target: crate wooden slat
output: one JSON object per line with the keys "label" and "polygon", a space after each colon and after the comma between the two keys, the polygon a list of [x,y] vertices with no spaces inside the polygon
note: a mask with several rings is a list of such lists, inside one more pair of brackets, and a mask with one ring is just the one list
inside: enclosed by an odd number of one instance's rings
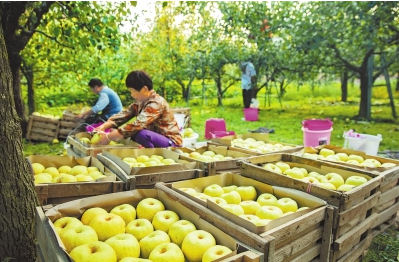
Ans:
{"label": "crate wooden slat", "polygon": [[59,127],[60,122],[59,119],[48,118],[40,116],[35,115],[31,115],[29,120],[26,137],[27,140],[43,141],[48,142],[52,142],[53,140],[54,139],[58,137]]}
{"label": "crate wooden slat", "polygon": [[[371,178],[368,182],[349,192],[341,192],[329,190],[315,186],[310,187],[310,194],[320,198],[326,201],[334,207],[334,220],[332,234],[334,245],[332,246],[331,261],[336,261],[345,254],[341,249],[340,243],[347,238],[347,232],[359,236],[351,241],[345,241],[346,247],[348,252],[368,235],[371,234],[371,228],[378,219],[378,215],[373,215],[373,208],[378,203],[380,195],[379,188],[384,178],[383,176],[345,166],[341,166],[331,162],[314,160],[293,155],[283,154],[275,154],[249,158],[241,162],[241,173],[245,176],[270,184],[273,183],[280,186],[296,189],[305,192],[309,192],[308,183],[283,175],[263,169],[261,166],[266,163],[281,161],[289,163],[294,163],[299,166],[309,169],[321,170],[326,173],[331,172],[339,173],[342,172],[350,172],[346,174],[357,175],[357,174],[366,175]],[[368,221],[364,226],[364,221]],[[358,227],[358,225],[363,225],[362,227]]]}
{"label": "crate wooden slat", "polygon": [[247,251],[243,252],[227,258],[226,259],[218,260],[218,262],[260,262],[260,255],[255,253],[252,251]]}
{"label": "crate wooden slat", "polygon": [[329,206],[323,206],[315,209],[289,222],[270,230],[260,234],[256,234],[216,213],[204,206],[192,200],[170,188],[172,184],[157,183],[155,187],[167,193],[175,198],[177,202],[181,203],[201,216],[201,218],[222,229],[228,234],[235,237],[239,241],[264,254],[264,261],[276,262],[283,261],[311,261],[317,257],[321,261],[328,261],[328,257],[331,244],[331,227],[333,216],[333,209]]}
{"label": "crate wooden slat", "polygon": [[196,178],[204,176],[203,170],[195,169],[179,171],[162,172],[145,174],[135,175],[129,175],[116,163],[107,157],[102,154],[97,155],[98,160],[111,170],[123,181],[124,181],[126,190],[132,190],[142,188],[153,188],[157,182],[170,182]]}
{"label": "crate wooden slat", "polygon": [[68,110],[64,110],[62,118],[60,122],[59,134],[59,138],[63,139],[67,139],[68,135],[73,135],[82,132],[86,131],[85,127],[88,126],[83,122],[85,121],[76,121],[76,116],[78,115]]}

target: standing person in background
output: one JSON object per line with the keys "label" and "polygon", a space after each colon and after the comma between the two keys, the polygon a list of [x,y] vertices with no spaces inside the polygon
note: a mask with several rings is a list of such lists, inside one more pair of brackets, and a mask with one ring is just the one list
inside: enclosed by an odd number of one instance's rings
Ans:
{"label": "standing person in background", "polygon": [[[107,122],[95,129],[101,136],[99,144],[108,144],[111,140],[117,142],[121,139],[130,137],[136,142],[147,148],[178,147],[182,146],[182,139],[177,122],[166,100],[153,90],[153,84],[149,75],[144,70],[137,70],[129,73],[126,79],[126,87],[130,90],[131,95],[135,102],[129,105],[127,109],[109,118]],[[109,128],[117,128],[108,133],[101,132]],[[135,120],[125,125],[124,124],[136,116]]]}
{"label": "standing person in background", "polygon": [[[91,124],[98,122],[103,122],[107,121],[109,117],[123,110],[122,103],[117,93],[109,87],[104,85],[100,79],[94,78],[89,81],[88,84],[92,92],[100,96],[99,97],[96,103],[92,108],[88,110],[83,112],[76,117],[77,120],[84,120],[86,123]],[[101,110],[101,114],[97,114],[100,112]]]}
{"label": "standing person in background", "polygon": [[[247,62],[245,62],[241,63],[240,67],[241,71],[241,79],[242,83],[241,83],[243,99],[244,108],[250,108],[251,100],[253,96],[253,91],[256,86],[256,72],[253,64],[252,63],[252,59],[251,59]],[[243,121],[246,118],[242,118]]]}

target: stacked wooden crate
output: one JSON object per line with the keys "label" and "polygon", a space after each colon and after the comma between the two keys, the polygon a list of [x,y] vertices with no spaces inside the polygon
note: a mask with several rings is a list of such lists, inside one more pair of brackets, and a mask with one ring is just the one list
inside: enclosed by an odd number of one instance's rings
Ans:
{"label": "stacked wooden crate", "polygon": [[33,114],[30,117],[27,130],[26,139],[29,140],[51,142],[58,137],[59,128],[60,122],[60,120],[56,118],[52,118]]}
{"label": "stacked wooden crate", "polygon": [[[371,243],[372,237],[372,227],[380,216],[372,211],[378,201],[380,196],[379,189],[384,177],[368,172],[359,170],[349,167],[342,166],[332,163],[324,162],[287,154],[271,154],[247,159],[241,163],[241,173],[245,176],[267,183],[273,183],[284,187],[296,189],[310,194],[325,200],[334,208],[334,217],[332,227],[332,243],[330,251],[330,261],[354,261],[359,258]],[[309,183],[280,174],[263,169],[261,166],[266,163],[271,163],[281,161],[288,163],[291,166],[303,167],[308,170],[317,171],[321,174],[332,172],[348,176],[353,175],[368,176],[370,181],[347,192],[342,192],[330,190],[316,186],[309,187]]]}
{"label": "stacked wooden crate", "polygon": [[67,135],[72,135],[77,134],[77,133],[86,131],[84,121],[76,121],[76,114],[66,109],[63,113],[62,120],[61,118],[59,129],[58,137],[61,139],[65,139],[69,136]]}

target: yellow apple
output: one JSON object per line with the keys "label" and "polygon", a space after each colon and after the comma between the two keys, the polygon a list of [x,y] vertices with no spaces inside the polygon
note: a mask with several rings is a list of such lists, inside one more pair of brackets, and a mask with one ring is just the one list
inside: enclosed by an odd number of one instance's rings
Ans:
{"label": "yellow apple", "polygon": [[367,178],[360,176],[351,176],[346,179],[345,184],[349,185],[358,186],[362,185],[363,184],[368,182]]}
{"label": "yellow apple", "polygon": [[271,163],[268,163],[264,165],[263,168],[263,169],[274,172],[281,174],[283,173],[281,169],[277,166]]}
{"label": "yellow apple", "polygon": [[189,155],[190,158],[194,158],[195,159],[201,155],[200,153],[195,151],[196,152],[191,152]]}
{"label": "yellow apple", "polygon": [[211,156],[212,157],[216,155],[216,153],[212,151],[206,151],[202,153],[202,155]]}
{"label": "yellow apple", "polygon": [[127,233],[122,233],[111,237],[106,240],[105,243],[106,243],[112,247],[116,253],[118,261],[126,257],[134,257],[138,258],[140,255],[140,247],[139,243],[136,238],[132,235]]}
{"label": "yellow apple", "polygon": [[72,167],[65,165],[61,166],[58,168],[58,173],[63,173],[70,174]]}
{"label": "yellow apple", "polygon": [[136,158],[137,162],[145,163],[146,162],[150,159],[149,158],[147,155],[141,155]]}
{"label": "yellow apple", "polygon": [[169,165],[176,164],[176,161],[170,158],[166,158],[162,160],[162,163],[166,165]]}
{"label": "yellow apple", "polygon": [[387,168],[396,166],[396,164],[388,162],[384,162],[386,163],[382,163],[381,166],[382,167]]}
{"label": "yellow apple", "polygon": [[82,165],[76,165],[71,168],[70,174],[73,175],[83,174],[84,175],[88,175],[87,167]]}
{"label": "yellow apple", "polygon": [[45,169],[45,168],[42,164],[38,163],[32,163],[32,168],[34,172],[35,175],[42,173]]}
{"label": "yellow apple", "polygon": [[155,161],[153,160],[149,160],[144,163],[146,167],[149,167],[156,166],[159,164]]}
{"label": "yellow apple", "polygon": [[35,184],[50,183],[52,183],[52,179],[50,174],[45,173],[41,173],[39,174],[34,176],[34,180]]}
{"label": "yellow apple", "polygon": [[95,132],[90,140],[90,143],[94,145],[98,143],[99,142],[101,138],[100,134],[96,133]]}
{"label": "yellow apple", "polygon": [[75,262],[85,261],[89,262],[93,261],[102,262],[117,262],[117,257],[116,253],[111,246],[106,243],[99,241],[95,241],[78,246],[71,251],[70,256]]}
{"label": "yellow apple", "polygon": [[73,176],[76,178],[77,182],[83,182],[94,181],[94,180],[91,176],[85,175],[75,175],[77,176]]}
{"label": "yellow apple", "polygon": [[226,157],[223,157],[223,159],[220,159],[224,161],[231,160],[234,158],[230,156],[224,156]]}
{"label": "yellow apple", "polygon": [[293,212],[297,211],[298,207],[296,201],[291,198],[287,197],[282,198],[278,199],[275,205],[278,207],[285,213],[290,211]]}
{"label": "yellow apple", "polygon": [[98,241],[98,237],[97,234],[94,229],[86,225],[81,225],[73,228],[67,229],[66,228],[60,236],[61,239],[65,247],[67,252],[70,253],[75,247],[88,243],[96,241]]}
{"label": "yellow apple", "polygon": [[257,211],[256,216],[257,216],[262,219],[276,219],[280,217],[284,214],[282,210],[278,207],[274,206],[261,206]]}
{"label": "yellow apple", "polygon": [[236,191],[230,191],[232,192],[225,193],[220,196],[221,198],[225,199],[228,204],[239,204],[241,202],[241,198],[240,194]]}
{"label": "yellow apple", "polygon": [[336,188],[332,183],[326,182],[322,182],[318,184],[316,184],[316,185],[326,189],[335,190],[336,190]]}
{"label": "yellow apple", "polygon": [[126,257],[119,261],[120,262],[154,262],[148,259],[138,258]]}
{"label": "yellow apple", "polygon": [[240,195],[241,199],[241,201],[252,200],[256,200],[257,196],[257,192],[255,188],[252,186],[238,186],[236,190]]}
{"label": "yellow apple", "polygon": [[287,170],[291,168],[290,165],[284,162],[283,162],[279,161],[281,162],[276,162],[275,165],[276,166],[280,169],[283,174],[286,170]]}
{"label": "yellow apple", "polygon": [[59,175],[59,172],[57,168],[55,167],[47,167],[43,172],[43,173],[47,173],[51,175],[53,177],[55,177]]}
{"label": "yellow apple", "polygon": [[196,226],[191,222],[187,220],[181,220],[174,222],[169,228],[168,234],[171,240],[171,242],[176,244],[180,247],[186,235],[191,232],[196,230]]}
{"label": "yellow apple", "polygon": [[314,184],[319,183],[319,180],[317,178],[313,177],[305,177],[301,179],[303,181],[307,183],[311,183]]}
{"label": "yellow apple", "polygon": [[68,183],[77,182],[77,180],[75,176],[67,174],[65,174],[60,176],[59,175],[58,179],[60,183]]}
{"label": "yellow apple", "polygon": [[228,186],[225,186],[223,187],[224,193],[228,193],[229,192],[234,191],[236,190],[238,186],[236,185],[232,185]]}
{"label": "yellow apple", "polygon": [[209,199],[210,201],[212,198],[212,197],[203,193],[197,193],[194,197],[199,199],[205,202]]}
{"label": "yellow apple", "polygon": [[182,243],[182,247],[181,248],[184,254],[184,255],[188,262],[201,262],[204,254],[211,247],[216,245],[216,241],[214,237],[209,232],[202,230],[196,230],[187,234]]}
{"label": "yellow apple", "polygon": [[227,201],[224,199],[220,197],[212,197],[210,200],[215,203],[219,205],[227,204]]}
{"label": "yellow apple", "polygon": [[301,171],[305,177],[306,176],[308,175],[308,171],[304,168],[300,167],[293,167],[292,169]]}
{"label": "yellow apple", "polygon": [[361,163],[365,160],[364,159],[362,156],[354,154],[352,154],[348,156],[348,160],[355,160],[360,163]]}
{"label": "yellow apple", "polygon": [[322,175],[317,172],[313,171],[312,171],[308,173],[307,177],[313,177],[318,179],[319,181],[319,177],[322,176]]}
{"label": "yellow apple", "polygon": [[210,162],[212,161],[212,157],[205,155],[201,155],[196,158],[196,159],[200,161],[206,162]]}
{"label": "yellow apple", "polygon": [[298,169],[292,169],[294,168],[290,169],[289,169],[284,172],[284,174],[288,176],[293,178],[300,179],[304,178],[305,176],[302,170]]}
{"label": "yellow apple", "polygon": [[229,212],[234,214],[238,216],[244,214],[244,210],[243,209],[240,205],[236,204],[225,204],[220,206],[222,207],[222,208]]}
{"label": "yellow apple", "polygon": [[113,236],[123,233],[125,233],[125,227],[126,225],[123,219],[119,216],[111,213],[106,213],[108,214],[101,214],[96,216],[92,218],[89,224],[89,226],[93,228],[96,232],[100,241],[104,241]]}
{"label": "yellow apple", "polygon": [[258,216],[249,214],[242,214],[244,215],[239,215],[239,217],[249,221],[255,224],[259,222],[260,220],[260,218]]}
{"label": "yellow apple", "polygon": [[344,191],[346,192],[351,190],[356,187],[354,185],[344,184],[342,185],[338,188],[337,187],[337,191]]}
{"label": "yellow apple", "polygon": [[337,154],[335,155],[339,157],[341,161],[345,161],[344,162],[348,160],[348,155],[346,153],[342,152],[338,153],[335,153]]}
{"label": "yellow apple", "polygon": [[137,163],[137,162],[136,158],[132,157],[125,157],[122,159],[124,162],[133,163]]}
{"label": "yellow apple", "polygon": [[345,183],[345,181],[342,176],[336,173],[329,173],[325,175],[325,178],[328,180],[325,182],[328,182],[332,184],[337,188]]}
{"label": "yellow apple", "polygon": [[318,159],[318,155],[313,153],[308,153],[306,151],[303,155],[303,157],[304,157],[316,160]]}
{"label": "yellow apple", "polygon": [[245,200],[238,204],[243,208],[245,214],[255,215],[257,210],[261,207],[260,203],[257,202],[253,200]]}
{"label": "yellow apple", "polygon": [[123,221],[124,219],[126,225],[127,225],[136,218],[136,211],[134,207],[132,205],[128,204],[123,204],[116,206],[109,212],[118,215],[123,218]]}
{"label": "yellow apple", "polygon": [[194,196],[198,194],[198,192],[193,188],[180,188],[178,189],[192,196]]}
{"label": "yellow apple", "polygon": [[155,230],[161,230],[167,233],[168,233],[169,229],[169,228],[172,224],[180,219],[178,215],[178,214],[173,211],[169,210],[162,210],[164,211],[160,211],[155,214],[152,221],[152,224]]}
{"label": "yellow apple", "polygon": [[257,202],[262,206],[274,206],[277,201],[277,197],[270,193],[264,193],[260,195],[259,195],[257,199]]}
{"label": "yellow apple", "polygon": [[165,261],[165,262],[169,261],[178,262],[185,262],[184,254],[183,253],[180,248],[180,247],[173,243],[164,243],[155,247],[151,252],[148,259],[154,262],[161,262]]}
{"label": "yellow apple", "polygon": [[91,140],[90,139],[86,137],[83,137],[79,139],[80,142],[88,144],[91,144]]}
{"label": "yellow apple", "polygon": [[104,209],[99,207],[93,207],[88,209],[82,214],[81,221],[84,225],[89,225],[90,222],[93,218],[94,217],[101,214],[105,214],[109,213]]}
{"label": "yellow apple", "polygon": [[94,171],[99,171],[99,168],[95,166],[91,166],[87,167],[88,174],[89,173],[90,173]]}
{"label": "yellow apple", "polygon": [[54,226],[58,234],[60,235],[64,232],[69,229],[72,229],[77,227],[83,225],[82,222],[78,219],[74,217],[70,217],[66,216],[58,219],[54,222]]}
{"label": "yellow apple", "polygon": [[146,236],[154,231],[153,225],[152,224],[149,220],[145,219],[136,219],[132,221],[127,225],[125,230],[127,234],[128,233],[131,234],[139,241]]}
{"label": "yellow apple", "polygon": [[359,162],[357,160],[353,159],[351,160],[347,160],[346,163],[355,165],[359,165]]}
{"label": "yellow apple", "polygon": [[225,246],[221,245],[216,245],[212,247],[211,247],[206,251],[205,252],[202,258],[202,262],[209,262],[214,261],[227,255],[231,253],[232,251],[231,249]]}
{"label": "yellow apple", "polygon": [[220,197],[224,192],[223,188],[220,185],[216,184],[212,184],[204,188],[203,193],[209,196],[214,197]]}
{"label": "yellow apple", "polygon": [[139,218],[143,218],[147,219],[152,222],[152,220],[154,216],[157,212],[165,210],[165,208],[163,204],[160,200],[153,198],[143,198],[137,205],[136,209],[137,217]]}
{"label": "yellow apple", "polygon": [[298,208],[296,212],[297,212],[308,209],[310,208],[305,206],[303,207]]}
{"label": "yellow apple", "polygon": [[335,152],[332,150],[326,148],[322,148],[319,152],[319,155],[324,155],[322,156],[327,157],[329,155],[335,155]]}
{"label": "yellow apple", "polygon": [[151,252],[155,247],[163,243],[170,243],[170,239],[168,235],[168,234],[163,231],[159,230],[155,230],[157,231],[152,232],[143,238],[139,241],[140,247],[140,253],[142,258],[144,258],[148,259]]}
{"label": "yellow apple", "polygon": [[374,163],[363,161],[365,162],[360,163],[359,166],[364,167],[368,167],[375,168],[378,167],[374,165],[376,164],[372,164]]}

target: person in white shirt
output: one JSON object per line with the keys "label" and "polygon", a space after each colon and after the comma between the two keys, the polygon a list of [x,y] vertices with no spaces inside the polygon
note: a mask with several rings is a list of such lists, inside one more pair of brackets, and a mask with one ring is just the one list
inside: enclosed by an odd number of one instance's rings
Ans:
{"label": "person in white shirt", "polygon": [[252,65],[252,60],[247,61],[249,62],[244,62],[240,64],[241,74],[241,83],[243,99],[244,108],[250,108],[251,102],[252,97],[253,99],[253,91],[256,86],[256,71],[253,64]]}

